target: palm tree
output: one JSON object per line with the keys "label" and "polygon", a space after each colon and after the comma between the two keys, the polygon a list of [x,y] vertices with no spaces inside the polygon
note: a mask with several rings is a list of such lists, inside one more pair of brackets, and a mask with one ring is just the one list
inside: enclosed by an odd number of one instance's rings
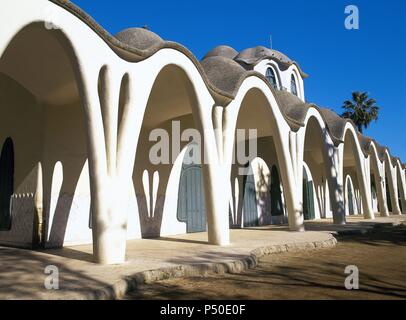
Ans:
{"label": "palm tree", "polygon": [[344,118],[347,118],[352,120],[358,129],[361,134],[363,129],[363,128],[367,128],[371,122],[378,119],[379,106],[376,105],[376,100],[369,98],[367,92],[362,93],[357,91],[352,93],[352,101],[349,100],[345,101],[342,107],[345,111],[340,115]]}

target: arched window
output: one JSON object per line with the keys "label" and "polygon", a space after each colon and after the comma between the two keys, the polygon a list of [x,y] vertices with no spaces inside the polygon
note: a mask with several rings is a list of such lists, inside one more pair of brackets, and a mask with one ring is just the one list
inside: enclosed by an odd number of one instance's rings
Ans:
{"label": "arched window", "polygon": [[274,68],[269,67],[266,71],[266,77],[269,82],[274,89],[278,89],[276,77],[275,73],[273,69]]}
{"label": "arched window", "polygon": [[7,138],[4,143],[2,149],[0,159],[0,230],[11,230],[11,198],[14,192],[14,150],[13,143],[11,138]]}
{"label": "arched window", "polygon": [[297,96],[298,96],[297,87],[296,80],[293,74],[291,76],[291,93]]}

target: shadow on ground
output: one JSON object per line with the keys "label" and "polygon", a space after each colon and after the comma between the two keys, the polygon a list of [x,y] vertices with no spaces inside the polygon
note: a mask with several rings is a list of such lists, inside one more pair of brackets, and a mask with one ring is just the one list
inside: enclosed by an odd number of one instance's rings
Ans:
{"label": "shadow on ground", "polygon": [[[367,234],[340,237],[338,246],[334,248],[308,252],[288,253],[281,255],[271,255],[262,258],[257,268],[249,270],[241,274],[214,275],[207,277],[196,277],[184,279],[172,279],[141,286],[126,298],[131,299],[279,299],[406,299],[406,226],[402,225],[395,227],[377,227]],[[345,290],[344,281],[347,276],[344,272],[347,265],[355,265],[359,268],[360,290]]]}
{"label": "shadow on ground", "polygon": [[[69,268],[54,259],[51,255],[47,256],[40,255],[35,252],[27,250],[17,250],[9,248],[0,247],[0,258],[1,268],[4,272],[0,273],[0,297],[3,299],[40,299],[49,294],[49,290],[46,290],[44,284],[45,278],[49,275],[44,273],[46,267],[50,265],[56,265],[59,270],[59,284],[60,290],[54,290],[55,298],[60,293],[67,294],[76,292],[80,292],[84,294],[91,294],[92,290],[96,288],[104,287],[107,285],[101,281],[96,280],[88,276],[83,272]],[[32,274],[40,275],[33,280]]]}

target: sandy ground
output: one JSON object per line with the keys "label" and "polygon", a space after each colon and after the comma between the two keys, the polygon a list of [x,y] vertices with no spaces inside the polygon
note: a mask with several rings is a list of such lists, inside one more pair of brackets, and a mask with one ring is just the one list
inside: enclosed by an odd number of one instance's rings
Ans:
{"label": "sandy ground", "polygon": [[[406,299],[406,225],[394,227],[381,227],[376,231],[363,235],[351,235],[340,237],[337,247],[315,251],[264,256],[257,267],[241,274],[228,274],[220,276],[200,277],[159,281],[150,285],[144,285],[134,292],[127,296],[127,299]],[[344,271],[347,265],[357,265],[359,272],[359,290],[345,290],[344,281],[347,276]]]}

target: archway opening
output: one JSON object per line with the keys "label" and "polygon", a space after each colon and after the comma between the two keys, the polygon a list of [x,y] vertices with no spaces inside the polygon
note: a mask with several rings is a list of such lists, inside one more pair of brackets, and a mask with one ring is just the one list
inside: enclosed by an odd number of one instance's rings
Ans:
{"label": "archway opening", "polygon": [[[0,59],[0,140],[10,137],[13,141],[15,154],[14,177],[14,192],[16,196],[12,202],[11,210],[14,219],[9,233],[3,231],[0,235],[0,240],[28,247],[37,246],[60,247],[66,244],[83,244],[92,242],[92,233],[88,226],[90,207],[90,192],[88,171],[86,162],[87,156],[85,125],[82,102],[79,95],[73,50],[68,39],[61,30],[47,30],[42,22],[28,25],[18,32],[9,44]],[[61,175],[55,175],[54,168],[59,161],[62,165],[63,170]],[[39,193],[43,196],[34,200],[34,195]]]}
{"label": "archway opening", "polygon": [[371,189],[370,185],[365,185],[363,176],[364,172],[363,168],[361,166],[363,159],[360,157],[363,157],[362,152],[357,147],[355,135],[349,128],[344,137],[343,165],[343,177],[351,177],[352,193],[353,198],[354,196],[354,209],[356,212],[356,214],[366,214],[368,209],[367,208],[370,197],[366,195]]}
{"label": "archway opening", "polygon": [[[134,238],[147,238],[180,234],[205,230],[204,199],[205,195],[202,187],[204,151],[202,147],[205,143],[193,111],[197,109],[198,101],[192,83],[183,69],[174,65],[167,65],[160,72],[156,78],[148,100],[137,145],[133,176],[134,194],[131,199],[133,211],[138,210],[140,225],[140,234],[133,234]],[[185,160],[193,149],[192,156],[198,153],[199,159],[192,164],[185,164]],[[130,215],[138,213],[130,211]]]}
{"label": "archway opening", "polygon": [[403,169],[400,163],[397,159],[396,168],[396,172],[398,187],[398,194],[399,208],[401,213],[403,214],[406,209],[406,196],[404,182],[405,181],[403,175]]}
{"label": "archway opening", "polygon": [[375,176],[372,172],[370,176],[371,186],[371,198],[372,208],[376,214],[377,213],[381,211],[380,210],[378,199],[378,195],[377,186],[375,179]]}
{"label": "archway opening", "polygon": [[347,175],[345,181],[345,197],[344,199],[346,211],[346,215],[352,216],[358,213],[359,212],[355,210],[358,209],[358,208],[353,181],[350,175]]}
{"label": "archway opening", "polygon": [[[326,157],[326,152],[330,152],[329,148],[332,148],[331,142],[328,142],[328,137],[325,129],[321,128],[319,121],[315,117],[311,117],[307,123],[305,134],[303,154],[303,161],[304,163],[302,188],[303,196],[302,200],[303,212],[306,216],[305,219],[309,220],[317,218],[326,218],[331,217],[332,213],[331,206],[331,197],[329,185],[332,182],[328,180],[327,170],[333,171],[331,162]],[[331,174],[332,179],[336,178]]]}
{"label": "archway opening", "polygon": [[380,161],[375,144],[371,143],[369,147],[370,161],[370,179],[371,201],[372,209],[374,213],[378,213],[382,216],[385,216],[387,213],[387,206],[385,202],[384,185],[384,181],[382,181],[380,170]]}
{"label": "archway opening", "polygon": [[[275,117],[267,99],[259,89],[251,89],[246,95],[241,103],[235,129],[235,134],[233,154],[233,164],[231,169],[232,199],[230,218],[230,225],[233,227],[239,227],[244,226],[243,222],[244,192],[238,192],[238,189],[243,191],[245,187],[244,183],[250,179],[249,175],[252,174],[252,166],[245,165],[252,162],[255,158],[259,158],[263,160],[263,168],[272,168],[272,170],[266,170],[258,174],[255,184],[256,199],[260,201],[254,206],[253,201],[250,201],[250,213],[253,218],[256,210],[259,225],[278,224],[283,224],[287,223],[287,211],[284,207],[284,201],[278,199],[283,199],[283,181],[279,175],[281,169],[280,158],[281,153],[278,149],[278,144],[275,139],[280,139],[276,131],[275,121]],[[255,199],[251,194],[250,199]]]}

